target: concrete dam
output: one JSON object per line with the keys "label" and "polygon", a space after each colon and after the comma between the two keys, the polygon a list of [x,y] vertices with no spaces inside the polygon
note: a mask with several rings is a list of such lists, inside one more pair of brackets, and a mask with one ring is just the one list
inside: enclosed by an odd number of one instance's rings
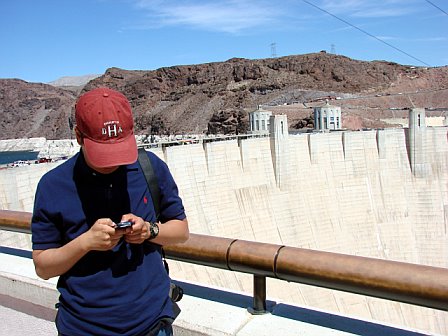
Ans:
{"label": "concrete dam", "polygon": [[[417,109],[410,112],[409,128],[360,131],[342,131],[288,135],[286,116],[278,115],[271,117],[269,137],[227,140],[180,146],[150,148],[168,164],[178,184],[186,209],[192,233],[196,233],[255,241],[448,268],[448,127],[425,127],[424,110]],[[441,311],[385,300],[271,279],[267,279],[267,294],[270,299],[323,311],[335,312],[352,317],[413,329],[427,333],[448,335],[448,313]],[[0,170],[0,207],[4,209],[32,212],[35,188],[41,176],[59,163],[49,163]],[[171,276],[179,280],[246,293],[252,293],[252,275],[170,261]],[[0,245],[30,249],[30,236],[0,231]]]}

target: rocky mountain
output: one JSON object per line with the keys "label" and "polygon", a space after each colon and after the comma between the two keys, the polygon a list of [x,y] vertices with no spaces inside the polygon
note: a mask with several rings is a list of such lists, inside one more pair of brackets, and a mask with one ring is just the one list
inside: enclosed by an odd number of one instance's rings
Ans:
{"label": "rocky mountain", "polygon": [[[0,112],[3,117],[0,121],[1,139],[42,136],[52,139],[69,138],[71,133],[68,121],[78,94],[96,87],[105,86],[119,90],[127,96],[133,108],[137,134],[223,133],[228,134],[247,132],[248,124],[248,113],[260,105],[277,113],[287,113],[290,128],[301,128],[309,122],[302,122],[312,114],[311,106],[322,103],[325,99],[334,99],[333,104],[342,106],[347,122],[356,119],[355,127],[383,127],[379,118],[385,114],[411,107],[447,107],[448,67],[428,68],[409,66],[383,61],[368,62],[355,60],[343,56],[321,52],[319,53],[255,60],[234,58],[224,62],[168,67],[150,71],[110,68],[101,76],[93,79],[84,86],[69,89],[42,84],[29,83],[18,80],[0,80]],[[345,127],[351,128],[348,122]]]}
{"label": "rocky mountain", "polygon": [[55,86],[62,87],[71,87],[84,86],[87,82],[100,76],[102,75],[93,74],[89,74],[91,75],[77,76],[65,76],[58,79],[54,81],[49,82],[48,84]]}
{"label": "rocky mountain", "polygon": [[56,139],[69,138],[71,134],[68,121],[76,98],[76,93],[46,84],[40,83],[30,83],[17,79],[0,79],[0,139],[14,139],[19,138],[42,137],[50,139]]}

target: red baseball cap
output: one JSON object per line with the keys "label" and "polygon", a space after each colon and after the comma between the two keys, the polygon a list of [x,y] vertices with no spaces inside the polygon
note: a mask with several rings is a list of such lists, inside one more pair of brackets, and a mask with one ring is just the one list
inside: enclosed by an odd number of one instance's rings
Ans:
{"label": "red baseball cap", "polygon": [[83,149],[86,153],[91,164],[97,167],[102,168],[110,167],[129,164],[136,162],[137,158],[137,145],[133,130],[134,125],[131,107],[126,97],[120,92],[107,88],[98,88],[87,92],[80,97],[77,102],[75,108],[76,111],[75,116],[78,130],[82,133],[83,139]]}

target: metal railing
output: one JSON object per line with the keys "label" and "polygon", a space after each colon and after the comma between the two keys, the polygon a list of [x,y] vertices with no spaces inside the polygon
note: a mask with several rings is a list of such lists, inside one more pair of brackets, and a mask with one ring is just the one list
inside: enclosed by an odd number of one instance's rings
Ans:
{"label": "metal railing", "polygon": [[[164,247],[167,257],[174,260],[250,274],[254,275],[253,313],[262,313],[266,311],[266,276],[292,282],[316,286],[407,303],[441,310],[448,311],[448,269],[408,263],[327,252],[263,243],[195,234],[190,234],[189,240],[182,244]],[[21,232],[30,233],[31,213],[0,210],[0,229]]]}

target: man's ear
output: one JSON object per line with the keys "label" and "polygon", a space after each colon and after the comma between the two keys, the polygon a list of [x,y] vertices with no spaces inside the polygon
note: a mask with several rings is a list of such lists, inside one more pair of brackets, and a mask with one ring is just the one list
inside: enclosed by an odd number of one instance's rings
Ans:
{"label": "man's ear", "polygon": [[78,129],[76,125],[74,128],[77,141],[80,146],[82,146],[83,142],[83,138],[82,134],[79,129]]}

